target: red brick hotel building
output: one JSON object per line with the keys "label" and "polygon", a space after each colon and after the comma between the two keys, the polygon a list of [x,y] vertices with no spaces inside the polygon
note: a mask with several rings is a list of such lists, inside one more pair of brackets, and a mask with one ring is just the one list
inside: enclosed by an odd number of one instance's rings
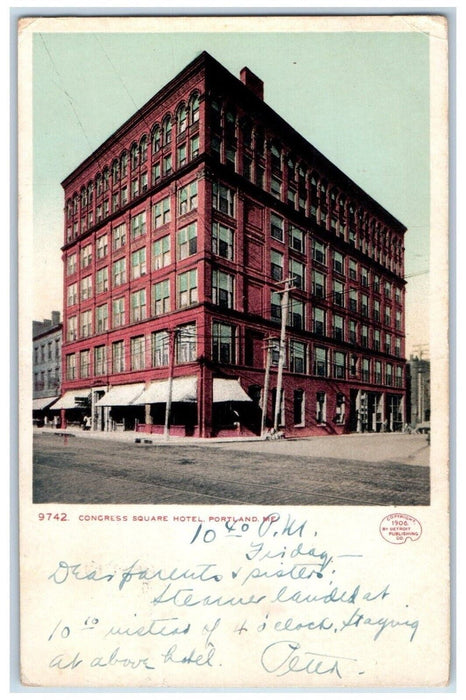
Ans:
{"label": "red brick hotel building", "polygon": [[[289,436],[400,429],[405,421],[404,299],[403,240],[406,228],[310,144],[263,101],[263,82],[245,67],[239,81],[207,53],[202,53],[126,122],[65,179],[64,275],[63,393],[55,408],[61,410],[62,426],[90,415],[93,430],[133,430],[174,434],[202,436],[260,434],[264,393],[268,394],[265,425],[273,424],[284,288],[291,279],[282,366],[283,378],[278,423]],[[267,363],[269,379],[264,390]]]}

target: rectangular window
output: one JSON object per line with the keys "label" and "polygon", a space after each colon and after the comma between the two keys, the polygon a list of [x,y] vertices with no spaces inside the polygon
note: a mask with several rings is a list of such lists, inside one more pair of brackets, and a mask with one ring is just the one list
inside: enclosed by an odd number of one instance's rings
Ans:
{"label": "rectangular window", "polygon": [[358,294],[357,290],[353,289],[349,289],[349,307],[350,311],[355,312],[357,312],[358,304]]}
{"label": "rectangular window", "polygon": [[138,278],[146,273],[146,248],[144,247],[135,251],[131,255],[131,274],[133,280]]}
{"label": "rectangular window", "polygon": [[92,276],[88,276],[81,279],[81,300],[86,300],[92,298]]}
{"label": "rectangular window", "polygon": [[223,308],[227,308],[231,309],[234,308],[234,279],[233,275],[217,270],[212,270],[212,302]]}
{"label": "rectangular window", "polygon": [[108,330],[108,310],[107,303],[96,307],[95,315],[96,319],[96,333],[104,332]]}
{"label": "rectangular window", "polygon": [[344,274],[344,256],[339,252],[334,250],[333,255],[333,270],[336,272],[340,274]]}
{"label": "rectangular window", "polygon": [[390,298],[391,296],[392,290],[390,282],[386,281],[384,285],[384,295],[386,298]]}
{"label": "rectangular window", "polygon": [[376,299],[374,299],[373,304],[373,317],[376,322],[380,321],[380,302]]}
{"label": "rectangular window", "polygon": [[401,355],[401,340],[398,338],[396,338],[395,341],[395,355],[396,357],[400,357]]}
{"label": "rectangular window", "polygon": [[312,247],[312,256],[314,261],[324,265],[326,264],[326,246],[321,242],[317,240],[313,240]]}
{"label": "rectangular window", "polygon": [[281,199],[282,189],[282,184],[280,180],[276,177],[272,175],[270,181],[270,191],[272,195],[278,199]]}
{"label": "rectangular window", "polygon": [[96,255],[97,259],[102,259],[107,255],[108,251],[108,235],[106,234],[97,238],[96,243]]}
{"label": "rectangular window", "polygon": [[341,352],[335,351],[334,354],[334,361],[333,374],[334,378],[344,379],[346,375],[346,354]]}
{"label": "rectangular window", "polygon": [[361,346],[364,347],[368,347],[368,328],[366,325],[362,325],[361,328]]}
{"label": "rectangular window", "polygon": [[[72,341],[76,340],[77,336],[77,316],[73,316],[68,318],[67,325],[67,333],[66,337],[67,341]],[[37,364],[37,359],[36,362]]]}
{"label": "rectangular window", "polygon": [[133,240],[140,236],[145,235],[146,231],[146,212],[144,211],[136,215],[131,218],[131,236]]}
{"label": "rectangular window", "polygon": [[326,336],[326,313],[324,310],[314,306],[313,311],[313,333],[320,336]]}
{"label": "rectangular window", "polygon": [[182,215],[194,210],[197,208],[198,200],[198,192],[197,181],[193,181],[180,189],[178,194],[178,198],[179,214]]}
{"label": "rectangular window", "polygon": [[122,297],[117,299],[113,300],[112,307],[112,324],[114,328],[122,326],[125,324],[125,301],[124,297]]}
{"label": "rectangular window", "polygon": [[365,287],[369,287],[369,273],[366,267],[361,267],[360,273],[361,277],[361,285]]}
{"label": "rectangular window", "polygon": [[100,268],[96,273],[96,294],[100,294],[108,290],[108,267]]}
{"label": "rectangular window", "polygon": [[114,193],[112,196],[112,212],[114,213],[118,210],[119,206],[119,193]]}
{"label": "rectangular window", "polygon": [[403,386],[403,372],[402,367],[396,367],[395,384],[396,388],[402,388]]}
{"label": "rectangular window", "polygon": [[369,303],[368,296],[364,294],[361,294],[361,302],[360,300],[361,306],[361,313],[364,317],[368,317],[369,313]]}
{"label": "rectangular window", "polygon": [[340,307],[344,307],[344,284],[337,280],[333,280],[333,300],[335,305]]}
{"label": "rectangular window", "polygon": [[71,380],[76,378],[76,354],[75,353],[66,355],[66,379]]}
{"label": "rectangular window", "polygon": [[305,426],[305,409],[304,390],[298,389],[293,391],[293,412],[294,424],[296,427]]}
{"label": "rectangular window", "polygon": [[281,304],[281,294],[277,292],[272,292],[271,297],[271,319],[276,322],[280,322],[282,317]]}
{"label": "rectangular window", "polygon": [[153,205],[152,211],[153,219],[153,228],[156,229],[160,227],[165,224],[169,223],[171,220],[170,197],[166,197],[159,202]]}
{"label": "rectangular window", "polygon": [[290,223],[289,228],[289,246],[294,250],[300,253],[305,253],[305,235],[304,231]]}
{"label": "rectangular window", "polygon": [[171,263],[170,246],[170,236],[168,235],[154,242],[152,247],[153,261],[153,269],[157,270],[167,266]]}
{"label": "rectangular window", "polygon": [[127,204],[128,200],[128,190],[126,185],[122,187],[121,192],[121,205],[124,206]]}
{"label": "rectangular window", "polygon": [[305,268],[304,264],[290,257],[289,264],[289,275],[292,280],[292,285],[298,289],[303,290],[305,289]]}
{"label": "rectangular window", "polygon": [[325,392],[316,392],[316,423],[326,423],[326,396]]}
{"label": "rectangular window", "polygon": [[400,303],[401,301],[401,292],[400,288],[396,287],[395,288],[395,302]]}
{"label": "rectangular window", "polygon": [[145,368],[145,340],[144,336],[138,336],[130,339],[130,358],[131,370],[140,370]]}
{"label": "rectangular window", "polygon": [[94,348],[94,374],[97,376],[101,376],[106,374],[106,346],[98,346]]}
{"label": "rectangular window", "polygon": [[114,251],[120,248],[125,245],[126,241],[126,224],[122,223],[114,228],[112,236],[112,246]]}
{"label": "rectangular window", "polygon": [[385,336],[385,352],[386,354],[390,354],[391,352],[392,341],[391,336],[389,333],[386,333]]}
{"label": "rectangular window", "polygon": [[377,293],[381,292],[380,291],[380,279],[379,275],[375,274],[374,273],[373,280],[373,291]]}
{"label": "rectangular window", "polygon": [[213,253],[226,259],[233,260],[234,255],[233,252],[233,244],[234,234],[233,230],[217,222],[213,222],[212,227],[212,249]]}
{"label": "rectangular window", "polygon": [[283,218],[272,212],[270,222],[271,230],[270,228],[272,238],[280,241],[284,241],[284,222]]}
{"label": "rectangular window", "polygon": [[321,376],[326,377],[328,373],[327,364],[327,349],[320,347],[315,347],[314,352],[314,374],[317,376]]}
{"label": "rectangular window", "polygon": [[362,361],[361,377],[363,381],[369,382],[370,380],[370,360],[366,358],[363,358]]}
{"label": "rectangular window", "polygon": [[177,167],[181,167],[187,163],[187,145],[188,144],[184,143],[177,147]]}
{"label": "rectangular window", "polygon": [[67,291],[67,306],[71,306],[76,304],[78,300],[77,293],[77,285],[78,284],[74,283],[70,285],[69,284]]}
{"label": "rectangular window", "polygon": [[124,344],[124,341],[117,341],[112,344],[112,368],[114,373],[124,372],[125,370]]}
{"label": "rectangular window", "polygon": [[92,333],[92,313],[90,309],[81,313],[80,337],[83,338],[89,337]]}
{"label": "rectangular window", "polygon": [[159,161],[152,166],[151,174],[152,182],[153,185],[157,183],[160,180],[161,176],[161,166],[160,161]]}
{"label": "rectangular window", "polygon": [[131,322],[143,321],[146,317],[146,289],[142,289],[132,293],[130,297],[131,305]]}
{"label": "rectangular window", "polygon": [[153,302],[154,314],[157,316],[170,311],[170,297],[169,280],[167,279],[155,284],[153,287]]}
{"label": "rectangular window", "polygon": [[231,189],[224,185],[219,183],[213,183],[213,208],[226,214],[234,218],[234,204],[235,194],[233,189]]}
{"label": "rectangular window", "polygon": [[159,367],[168,366],[169,362],[169,337],[167,331],[160,331],[156,332],[153,332],[151,336],[151,361],[153,367]]}
{"label": "rectangular window", "polygon": [[121,258],[113,263],[112,270],[112,286],[116,287],[125,283],[126,281],[126,258]]}
{"label": "rectangular window", "polygon": [[197,224],[195,222],[179,230],[177,235],[178,241],[178,259],[181,260],[197,253]]}
{"label": "rectangular window", "polygon": [[284,255],[278,251],[271,249],[271,276],[273,280],[280,281],[284,280],[284,271],[283,267],[284,263]]}
{"label": "rectangular window", "polygon": [[190,139],[190,158],[193,159],[198,156],[200,151],[200,147],[199,136],[197,135]]}
{"label": "rectangular window", "polygon": [[348,266],[348,270],[349,278],[354,281],[357,280],[357,263],[353,260],[349,260]]}
{"label": "rectangular window", "polygon": [[344,341],[344,318],[338,315],[333,315],[333,338],[340,341]]}
{"label": "rectangular window", "polygon": [[92,244],[87,244],[89,245],[84,246],[81,251],[81,268],[84,268],[88,266],[92,263]]}
{"label": "rectangular window", "polygon": [[375,363],[374,380],[376,384],[381,384],[382,382],[382,366],[380,361],[376,360]]}
{"label": "rectangular window", "polygon": [[77,257],[76,253],[73,253],[67,256],[67,275],[69,276],[76,273],[77,269]]}
{"label": "rectangular window", "polygon": [[139,193],[139,183],[138,178],[136,178],[131,181],[131,198],[133,198],[133,199],[137,197]]}
{"label": "rectangular window", "polygon": [[335,423],[340,424],[344,424],[345,420],[345,396],[341,393],[337,393],[336,400],[335,419]]}
{"label": "rectangular window", "polygon": [[213,322],[212,329],[212,357],[214,361],[225,364],[235,364],[235,327],[230,325],[217,322]]}
{"label": "rectangular window", "polygon": [[379,329],[375,329],[373,335],[373,346],[374,350],[379,351],[380,351],[381,345],[380,338],[381,338]]}
{"label": "rectangular window", "polygon": [[178,306],[179,308],[191,305],[197,303],[198,299],[197,280],[197,269],[194,269],[178,275]]}
{"label": "rectangular window", "polygon": [[324,275],[320,272],[313,270],[312,275],[312,292],[315,297],[320,298],[325,298],[326,294],[326,279]]}
{"label": "rectangular window", "polygon": [[163,173],[165,176],[169,175],[172,171],[172,158],[171,154],[169,154],[164,157],[162,162],[163,164]]}
{"label": "rectangular window", "polygon": [[391,308],[387,306],[385,308],[385,325],[389,326],[390,324],[391,326]]}
{"label": "rectangular window", "polygon": [[176,359],[177,363],[196,362],[197,352],[196,328],[195,324],[188,324],[178,330],[176,337]]}
{"label": "rectangular window", "polygon": [[306,346],[304,343],[292,340],[290,342],[290,371],[298,373],[306,373]]}
{"label": "rectangular window", "polygon": [[288,321],[288,325],[295,329],[300,330],[304,329],[304,320],[305,308],[304,303],[300,301],[295,299],[290,299],[290,312]]}
{"label": "rectangular window", "polygon": [[356,344],[357,340],[357,324],[354,320],[350,320],[349,323],[349,342],[353,344]]}

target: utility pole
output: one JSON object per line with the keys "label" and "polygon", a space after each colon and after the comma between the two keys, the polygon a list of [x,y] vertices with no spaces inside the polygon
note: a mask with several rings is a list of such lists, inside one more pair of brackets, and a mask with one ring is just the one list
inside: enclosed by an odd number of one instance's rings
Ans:
{"label": "utility pole", "polygon": [[279,357],[277,377],[274,423],[274,430],[278,431],[278,426],[282,401],[281,401],[283,377],[283,370],[285,362],[286,348],[286,328],[288,312],[289,296],[289,292],[292,287],[294,277],[283,281],[285,287],[281,294],[282,294],[281,305],[281,327],[279,351]]}
{"label": "utility pole", "polygon": [[165,415],[164,431],[163,435],[165,440],[169,441],[169,428],[171,413],[172,396],[173,386],[173,378],[174,362],[177,328],[168,330],[169,352],[169,372],[167,388],[167,395]]}
{"label": "utility pole", "polygon": [[266,423],[268,400],[270,377],[271,358],[272,342],[272,338],[267,336],[266,341],[267,345],[266,350],[266,364],[265,369],[264,388],[262,400],[261,432],[261,437],[264,437],[266,430]]}

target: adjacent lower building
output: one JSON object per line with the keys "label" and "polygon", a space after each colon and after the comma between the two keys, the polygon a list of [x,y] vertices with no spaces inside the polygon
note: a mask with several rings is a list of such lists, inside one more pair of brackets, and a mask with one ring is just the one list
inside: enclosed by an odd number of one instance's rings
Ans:
{"label": "adjacent lower building", "polygon": [[[238,80],[206,52],[200,55],[130,118],[64,180],[64,323],[62,396],[57,404],[64,425],[89,417],[93,430],[134,430],[206,437],[237,434],[254,435],[275,423],[289,435],[336,434],[351,431],[400,430],[405,421],[404,298],[404,226],[291,127],[264,102],[263,82],[245,67]],[[283,371],[282,390],[277,398],[278,365]],[[282,333],[282,315],[286,312],[287,322]],[[281,303],[288,287],[288,305]]]}
{"label": "adjacent lower building", "polygon": [[60,311],[51,311],[51,318],[33,322],[33,420],[36,425],[42,425],[54,422],[54,418],[57,414],[53,413],[52,408],[60,396],[61,376],[61,356],[62,324],[60,320]]}

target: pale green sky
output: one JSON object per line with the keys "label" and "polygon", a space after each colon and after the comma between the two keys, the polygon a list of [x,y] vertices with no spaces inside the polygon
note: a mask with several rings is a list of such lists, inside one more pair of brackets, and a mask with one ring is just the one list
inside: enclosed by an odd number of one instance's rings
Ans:
{"label": "pale green sky", "polygon": [[237,77],[245,64],[265,82],[265,101],[308,140],[406,226],[406,272],[408,276],[407,323],[408,353],[414,344],[428,343],[427,310],[424,301],[428,292],[428,275],[415,275],[428,269],[429,241],[429,40],[423,33],[333,33],[250,33],[162,34],[46,33],[34,35],[34,230],[35,290],[34,318],[39,319],[62,307],[62,277],[61,262],[63,195],[60,182],[109,135],[203,50],[207,50]]}

